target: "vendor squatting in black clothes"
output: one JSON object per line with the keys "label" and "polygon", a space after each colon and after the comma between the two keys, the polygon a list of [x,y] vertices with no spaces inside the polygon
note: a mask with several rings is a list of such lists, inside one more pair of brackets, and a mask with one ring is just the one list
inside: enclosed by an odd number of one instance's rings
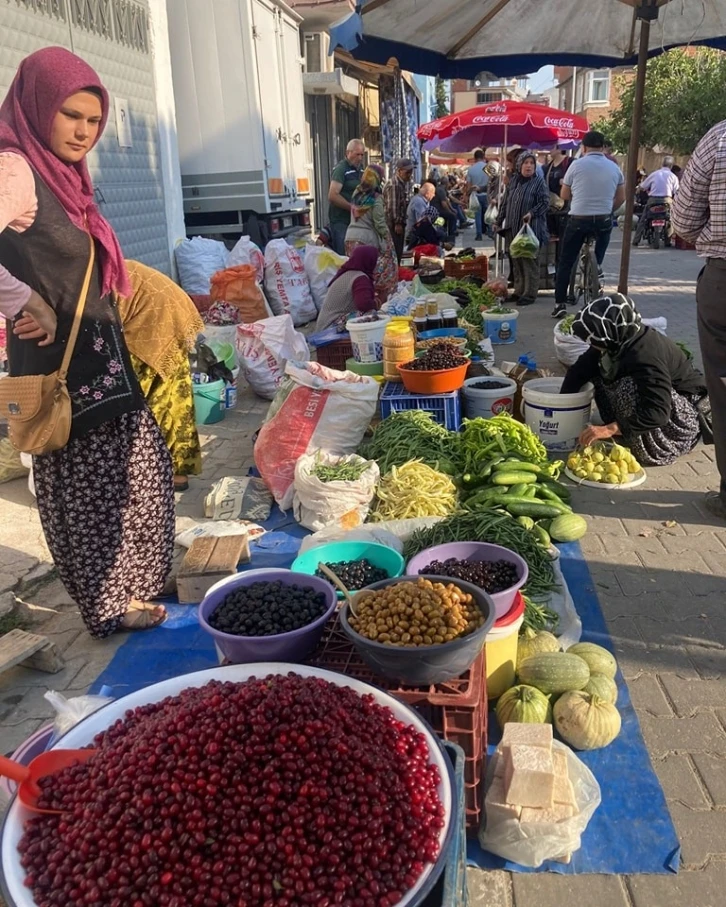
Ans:
{"label": "vendor squatting in black clothes", "polygon": [[631,300],[620,293],[595,300],[578,313],[572,326],[572,333],[591,346],[567,371],[561,393],[575,393],[590,381],[594,385],[595,401],[605,425],[587,427],[580,437],[582,445],[620,435],[640,464],[653,466],[668,465],[694,448],[701,435],[699,410],[709,417],[707,394],[703,375],[695,369],[681,349],[672,341],[651,328],[644,326]]}

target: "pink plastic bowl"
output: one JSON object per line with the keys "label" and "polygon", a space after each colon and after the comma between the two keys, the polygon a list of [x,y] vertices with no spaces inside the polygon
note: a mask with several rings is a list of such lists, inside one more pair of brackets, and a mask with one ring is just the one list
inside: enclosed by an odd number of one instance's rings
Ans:
{"label": "pink plastic bowl", "polygon": [[488,543],[478,542],[454,542],[428,548],[416,555],[407,563],[406,574],[420,574],[433,560],[444,561],[451,558],[474,561],[493,561],[504,560],[516,565],[519,577],[518,582],[509,588],[490,596],[494,603],[496,620],[504,616],[511,609],[518,592],[526,583],[528,578],[528,567],[526,561],[516,553],[504,547]]}

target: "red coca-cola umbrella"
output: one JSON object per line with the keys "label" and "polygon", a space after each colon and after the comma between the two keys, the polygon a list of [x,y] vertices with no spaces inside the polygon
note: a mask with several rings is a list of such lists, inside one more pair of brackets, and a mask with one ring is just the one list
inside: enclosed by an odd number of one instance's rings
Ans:
{"label": "red coca-cola umbrella", "polygon": [[420,127],[417,134],[426,149],[437,149],[441,152],[455,153],[469,151],[477,147],[522,145],[520,146],[550,148],[554,146],[571,147],[578,145],[590,126],[585,118],[547,106],[520,101],[504,100],[499,102],[478,106],[437,119]]}

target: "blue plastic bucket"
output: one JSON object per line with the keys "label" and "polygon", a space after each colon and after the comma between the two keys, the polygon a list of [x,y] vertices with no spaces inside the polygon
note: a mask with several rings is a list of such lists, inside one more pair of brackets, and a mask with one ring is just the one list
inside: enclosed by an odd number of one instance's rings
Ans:
{"label": "blue plastic bucket", "polygon": [[204,384],[193,384],[193,392],[196,424],[201,425],[213,424],[222,421],[225,417],[225,384],[222,379]]}

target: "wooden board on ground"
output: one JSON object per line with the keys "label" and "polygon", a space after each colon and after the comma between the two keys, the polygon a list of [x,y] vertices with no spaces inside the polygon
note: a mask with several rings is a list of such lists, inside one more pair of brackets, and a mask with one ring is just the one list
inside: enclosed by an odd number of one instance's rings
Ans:
{"label": "wooden board on ground", "polygon": [[194,540],[185,557],[177,577],[177,594],[180,603],[197,603],[201,601],[212,586],[220,580],[235,574],[240,564],[248,563],[251,559],[247,535],[218,537],[205,537]]}
{"label": "wooden board on ground", "polygon": [[25,667],[31,668],[49,673],[56,673],[64,667],[64,661],[53,644],[46,637],[18,629],[14,629],[0,638],[0,673],[20,664]]}

